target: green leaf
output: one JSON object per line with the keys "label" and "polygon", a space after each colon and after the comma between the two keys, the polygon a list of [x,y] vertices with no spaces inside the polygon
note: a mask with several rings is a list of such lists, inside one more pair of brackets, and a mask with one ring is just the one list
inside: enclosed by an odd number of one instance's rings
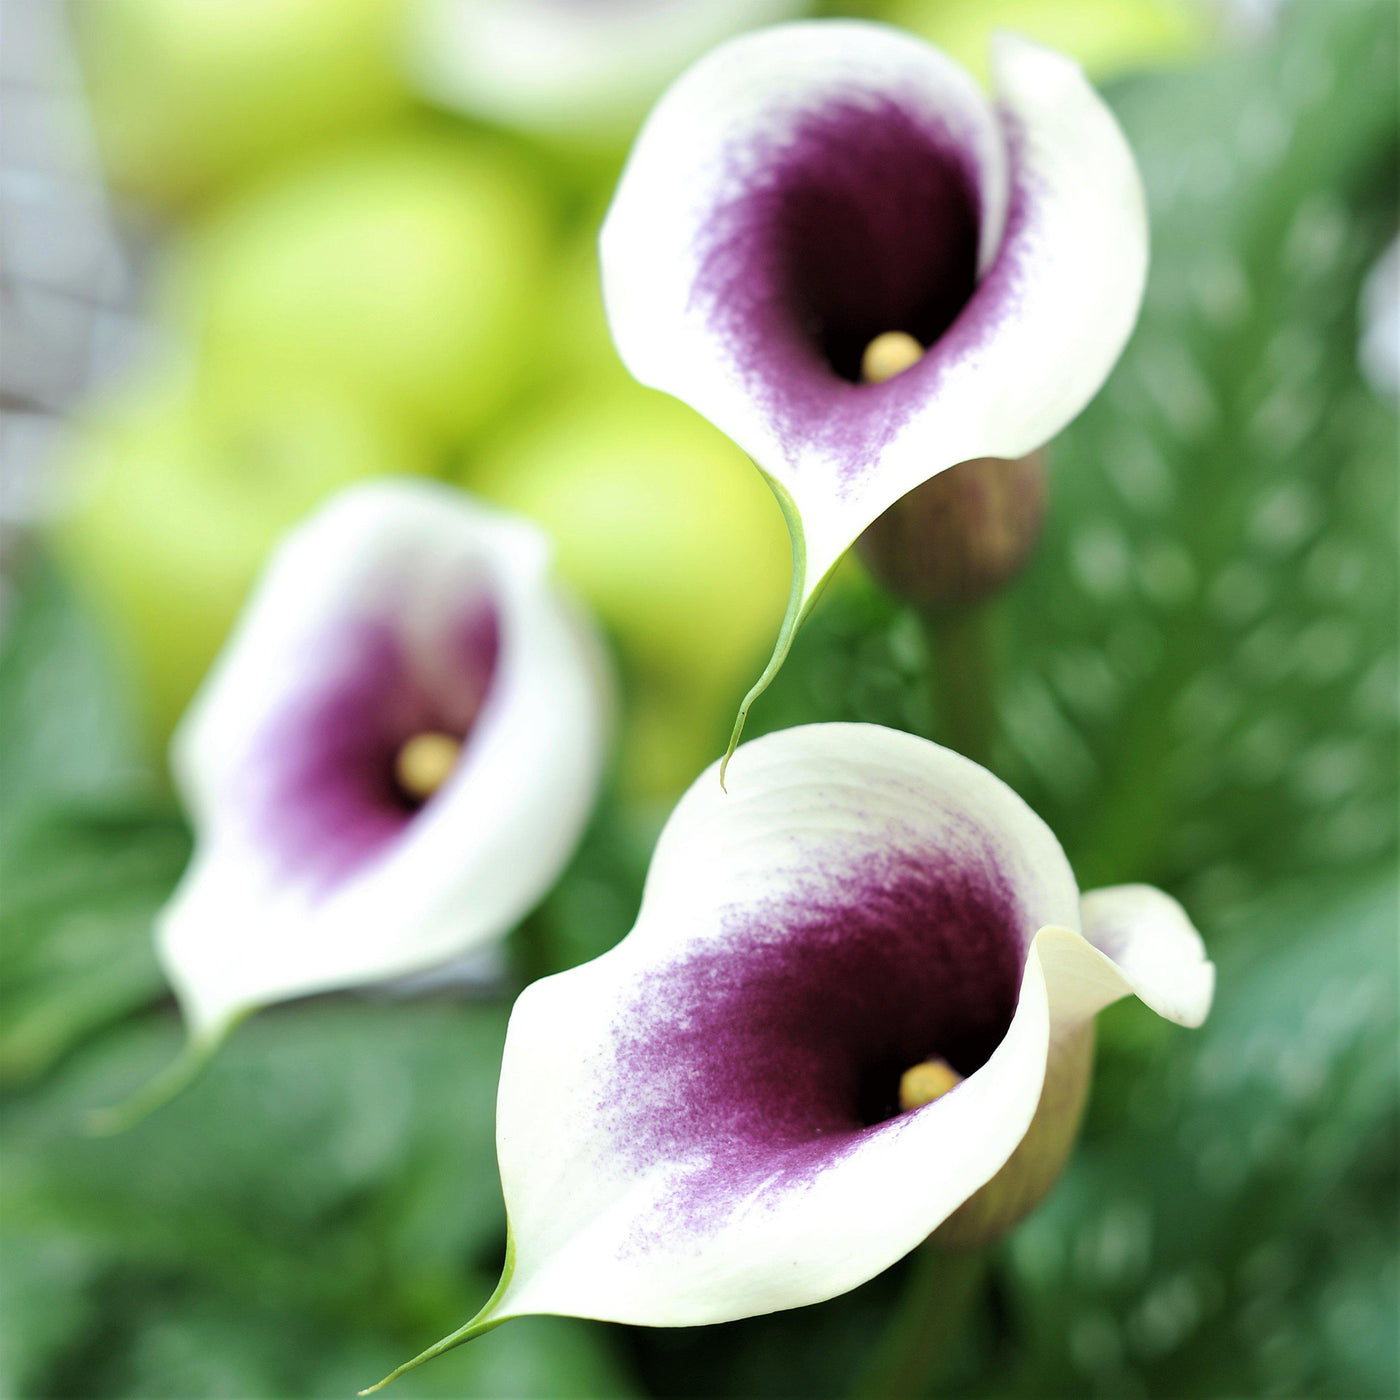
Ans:
{"label": "green leaf", "polygon": [[95,1291],[101,1268],[83,1242],[41,1229],[33,1232],[8,1221],[0,1230],[0,1244],[4,1250],[4,1267],[0,1271],[0,1395],[13,1396],[36,1394],[36,1384],[78,1336],[98,1326],[99,1303]]}
{"label": "green leaf", "polygon": [[0,649],[0,775],[0,888],[0,1087],[21,1084],[41,1075],[84,1035],[163,995],[166,987],[152,950],[152,918],[177,878],[190,849],[185,829],[138,760],[124,715],[123,696],[95,634],[42,560],[19,573],[18,591]]}
{"label": "green leaf", "polygon": [[[7,1111],[0,1189],[6,1258],[32,1275],[53,1258],[73,1259],[60,1337],[17,1330],[29,1352],[27,1394],[68,1393],[66,1378],[82,1376],[82,1395],[291,1395],[352,1393],[458,1323],[487,1297],[505,1235],[494,1159],[493,1108],[507,1009],[498,1005],[321,998],[264,1013],[239,1029],[201,1080],[176,1101],[123,1137],[93,1140],[78,1132],[85,1112],[139,1082],[174,1055],[181,1033],[173,1017],[156,1016],[111,1032],[79,1052],[38,1091],[13,1101]],[[483,1340],[425,1373],[405,1394],[628,1393],[600,1327],[544,1320],[513,1340]]]}
{"label": "green leaf", "polygon": [[1086,885],[1128,878],[1158,880],[1207,901],[1240,899],[1301,868],[1340,869],[1367,865],[1395,842],[1395,412],[1363,384],[1356,365],[1360,285],[1396,227],[1396,13],[1391,5],[1291,6],[1279,46],[1127,89],[1117,105],[1142,164],[1152,203],[1154,265],[1141,326],[1105,392],[1053,449],[1054,514],[1036,563],[1007,603],[1008,668],[1001,696],[1002,771],[1068,842]]}
{"label": "green leaf", "polygon": [[166,984],[153,952],[152,922],[188,857],[189,839],[183,824],[169,814],[117,808],[107,811],[54,812],[11,834],[0,859],[0,880],[6,893],[0,912],[0,1086],[12,1087],[40,1076],[72,1046],[94,1030],[166,994]]}
{"label": "green leaf", "polygon": [[39,812],[78,800],[106,797],[140,777],[129,720],[119,687],[95,630],[74,604],[53,570],[42,559],[30,559],[16,573],[0,639],[0,731],[6,738],[0,749],[1,834],[7,837]]}

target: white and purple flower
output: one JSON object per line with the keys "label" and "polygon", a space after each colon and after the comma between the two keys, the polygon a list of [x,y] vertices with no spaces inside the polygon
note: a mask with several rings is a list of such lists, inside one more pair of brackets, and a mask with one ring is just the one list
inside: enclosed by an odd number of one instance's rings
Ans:
{"label": "white and purple flower", "polygon": [[638,137],[601,233],[601,259],[607,315],[620,356],[637,379],[688,401],[750,453],[783,504],[793,538],[794,592],[775,656],[744,708],[772,677],[824,578],[867,525],[914,487],[956,464],[981,457],[1020,458],[1043,444],[1079,413],[1110,373],[1136,321],[1147,271],[1145,198],[1131,152],[1115,120],[1072,61],[1022,39],[1002,35],[994,47],[995,106],[957,64],[919,39],[879,25],[850,21],[815,21],[776,26],[726,42],[684,74],[655,107]]}
{"label": "white and purple flower", "polygon": [[598,960],[529,986],[512,1012],[501,1075],[496,1140],[512,1239],[501,1287],[479,1316],[420,1360],[517,1315],[554,1312],[646,1325],[700,1325],[817,1302],[858,1286],[930,1237],[967,1245],[998,1235],[1042,1198],[1069,1153],[1087,1090],[1095,1013],[1130,992],[1167,1019],[1198,1026],[1211,1004],[1215,971],[1183,910],[1164,893],[1139,885],[1080,894],[1063,850],[1045,824],[1001,781],[969,760],[920,738],[870,725],[827,724],[776,732],[736,751],[726,797],[709,770],[682,799],[659,840],[635,929]]}
{"label": "white and purple flower", "polygon": [[460,958],[500,938],[540,898],[572,852],[595,799],[604,756],[606,689],[600,651],[590,630],[551,582],[549,543],[535,527],[430,482],[395,481],[355,487],[337,496],[281,544],[224,653],[176,734],[172,752],[176,779],[197,833],[193,861],[158,923],[159,950],[197,1043],[212,1044],[244,1012],[277,999],[416,973]]}

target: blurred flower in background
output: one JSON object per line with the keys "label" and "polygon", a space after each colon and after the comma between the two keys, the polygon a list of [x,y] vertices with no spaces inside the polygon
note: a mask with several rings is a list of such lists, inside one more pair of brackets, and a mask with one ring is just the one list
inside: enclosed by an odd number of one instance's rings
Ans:
{"label": "blurred flower in background", "polygon": [[501,938],[542,897],[572,853],[596,798],[604,757],[608,688],[595,638],[553,587],[548,539],[527,523],[483,508],[445,486],[402,482],[367,484],[338,495],[281,543],[234,635],[176,734],[172,765],[197,838],[193,862],[158,922],[161,952],[196,1042],[218,1042],[235,1019],[269,1001],[436,968]]}
{"label": "blurred flower in background", "polygon": [[565,0],[418,0],[407,15],[409,67],[424,93],[450,108],[527,131],[536,130],[571,141],[624,141],[659,90],[693,60],[724,39],[743,30],[794,17],[808,7],[800,0],[611,0],[602,4],[580,4]]}
{"label": "blurred flower in background", "polygon": [[1361,366],[1376,393],[1389,395],[1393,399],[1400,395],[1400,235],[1376,262],[1362,292],[1360,359]]}
{"label": "blurred flower in background", "polygon": [[1174,0],[1007,0],[980,3],[976,0],[894,0],[881,8],[881,19],[929,39],[985,81],[991,77],[991,40],[998,31],[1009,31],[1052,47],[1077,59],[1096,80],[1110,79],[1148,67],[1172,64],[1200,52],[1210,41],[1214,17],[1208,5],[1179,4]]}
{"label": "blurred flower in background", "polygon": [[[1140,322],[1103,391],[1055,443],[1043,532],[1023,575],[985,610],[986,764],[1054,829],[1081,888],[1149,879],[1189,907],[1220,969],[1213,1018],[1192,1037],[1117,1008],[1100,1016],[1096,1083],[1080,1144],[1044,1205],[955,1286],[910,1259],[830,1304],[688,1332],[522,1318],[397,1383],[406,1395],[888,1395],[914,1318],[949,1318],[918,1383],[946,1396],[1395,1394],[1396,685],[1394,336],[1383,256],[1396,238],[1396,14],[1387,0],[902,0],[778,7],[327,0],[0,0],[0,383],[4,608],[0,615],[0,1248],[0,1390],[39,1397],[347,1394],[457,1324],[489,1293],[505,1238],[492,1128],[509,993],[612,948],[633,925],[660,815],[717,754],[782,617],[791,565],[781,511],[742,452],[691,410],[631,381],[611,346],[598,289],[597,230],[640,116],[681,69],[733,31],[796,13],[887,20],[939,46],[983,80],[990,32],[1005,27],[1081,60],[1126,135],[1147,191],[1153,260]],[[125,1139],[86,1140],[81,1122],[169,1064],[183,1034],[150,934],[190,858],[192,837],[163,772],[166,746],[281,539],[341,490],[424,476],[531,519],[551,538],[559,580],[598,616],[618,677],[617,749],[576,852],[542,902],[506,935],[498,984],[417,989],[412,1000],[328,994],[267,1010],[234,1036],[197,1086]],[[833,720],[880,724],[946,741],[949,680],[916,616],[848,561],[833,577],[754,722],[757,731]],[[451,37],[476,24],[500,46],[488,66]]]}

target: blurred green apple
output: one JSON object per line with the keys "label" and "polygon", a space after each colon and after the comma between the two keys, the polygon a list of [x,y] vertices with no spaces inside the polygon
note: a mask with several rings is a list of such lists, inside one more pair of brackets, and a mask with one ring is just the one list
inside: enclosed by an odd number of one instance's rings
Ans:
{"label": "blurred green apple", "polygon": [[599,231],[612,191],[608,186],[608,199],[594,199],[581,211],[555,261],[547,298],[550,313],[541,326],[541,352],[538,358],[540,383],[557,391],[561,385],[586,379],[596,382],[606,378],[619,385],[636,385],[620,361],[612,340],[603,305],[598,247]]}
{"label": "blurred green apple", "polygon": [[420,460],[358,404],[317,394],[273,391],[256,400],[212,405],[193,391],[185,374],[161,374],[135,385],[74,424],[62,465],[72,501],[56,528],[56,552],[71,578],[107,625],[137,681],[156,739],[163,739],[184,708],[216,653],[269,549],[283,532],[335,489],[356,478],[413,470]]}
{"label": "blurred green apple", "polygon": [[626,728],[624,761],[632,787],[659,793],[688,782],[717,752],[741,694],[753,680],[775,639],[790,585],[790,553],[781,512],[757,471],[729,440],[685,406],[614,374],[569,382],[472,457],[462,472],[462,483],[492,501],[538,520],[555,539],[559,574],[586,599],[615,637],[634,684],[634,711]]}
{"label": "blurred green apple", "polygon": [[317,384],[370,405],[433,441],[454,440],[470,433],[498,408],[534,351],[540,291],[548,267],[550,232],[546,203],[517,154],[485,137],[413,127],[284,173],[246,192],[195,228],[173,254],[161,298],[167,312],[198,348],[202,376],[220,392],[283,382]]}
{"label": "blurred green apple", "polygon": [[74,7],[75,31],[101,155],[115,185],[165,207],[198,199],[301,147],[371,126],[410,101],[398,68],[404,0],[82,0]]}
{"label": "blurred green apple", "polygon": [[985,80],[988,74],[989,39],[998,30],[1008,30],[1036,40],[1076,58],[1090,75],[1101,80],[1198,53],[1211,32],[1203,6],[1187,0],[891,0],[882,6],[880,17],[929,39]]}

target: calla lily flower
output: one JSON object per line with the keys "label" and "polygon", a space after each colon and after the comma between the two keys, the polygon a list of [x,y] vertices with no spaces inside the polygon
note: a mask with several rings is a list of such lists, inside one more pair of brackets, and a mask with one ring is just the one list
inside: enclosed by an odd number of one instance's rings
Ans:
{"label": "calla lily flower", "polygon": [[256,1006],[317,991],[396,978],[451,962],[493,943],[539,900],[573,850],[595,799],[604,753],[605,685],[597,641],[550,580],[550,544],[534,526],[433,483],[376,482],[341,493],[286,539],[274,557],[229,644],[174,737],[173,769],[198,837],[192,864],[159,919],[158,948],[197,1043],[214,1043],[234,1019]]}
{"label": "calla lily flower", "polygon": [[1072,1143],[1087,1090],[1095,1013],[1130,992],[1167,1019],[1195,1027],[1210,1006],[1215,972],[1181,906],[1154,888],[1131,886],[1081,893],[1052,832],[1006,785],[970,760],[915,736],[870,725],[829,723],[782,731],[747,744],[733,756],[727,797],[708,772],[679,803],[655,850],[636,927],[607,955],[526,988],[510,1018],[499,1089],[497,1143],[512,1238],[501,1287],[479,1316],[427,1356],[523,1313],[562,1313],[643,1325],[708,1324],[821,1301],[858,1286],[934,1235],[953,1245],[995,1238],[1037,1202],[1058,1174]]}
{"label": "calla lily flower", "polygon": [[866,527],[914,486],[975,457],[1020,458],[1047,442],[1084,408],[1114,365],[1135,322],[1145,282],[1148,243],[1144,196],[1133,157],[1115,120],[1072,61],[1026,40],[1000,35],[993,48],[995,106],[961,67],[924,42],[883,25],[814,20],[774,27],[726,42],[686,72],[656,105],[637,139],[601,233],[604,298],[617,350],[635,378],[687,401],[739,444],[765,474],[785,511],[793,541],[794,577],[790,606],[773,660],[741,709],[740,718],[780,666],[796,629],[832,567]]}
{"label": "calla lily flower", "polygon": [[410,67],[423,93],[446,106],[521,129],[557,135],[625,136],[658,93],[690,62],[722,40],[753,26],[794,18],[805,10],[804,0],[610,0],[602,5],[593,0],[415,0],[408,13]]}

